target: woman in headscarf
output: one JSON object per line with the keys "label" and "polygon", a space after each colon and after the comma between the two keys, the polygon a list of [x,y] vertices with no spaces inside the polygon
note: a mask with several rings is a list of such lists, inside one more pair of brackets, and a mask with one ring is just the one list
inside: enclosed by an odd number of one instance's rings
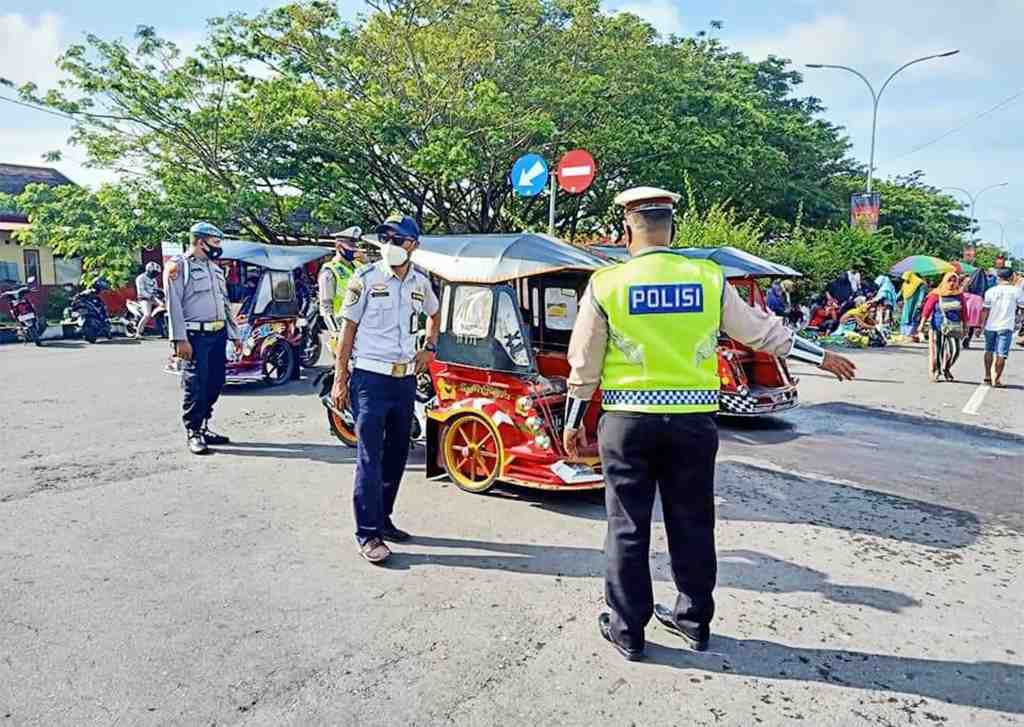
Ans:
{"label": "woman in headscarf", "polygon": [[942,374],[947,381],[954,381],[952,366],[959,357],[962,339],[966,336],[965,316],[967,307],[962,293],[960,277],[954,272],[950,272],[943,277],[942,281],[927,297],[923,306],[920,328],[922,333],[926,325],[930,326],[931,332],[929,339],[929,380],[935,383]]}
{"label": "woman in headscarf", "polygon": [[890,278],[886,275],[882,274],[877,277],[874,282],[878,290],[872,300],[879,305],[876,313],[879,323],[886,326],[890,325],[892,321],[892,314],[895,309],[898,299],[898,294]]}
{"label": "woman in headscarf", "polygon": [[901,296],[903,301],[903,307],[901,317],[901,333],[906,336],[913,336],[917,340],[915,333],[920,319],[920,312],[927,293],[927,286],[922,278],[915,273],[909,271],[902,274]]}

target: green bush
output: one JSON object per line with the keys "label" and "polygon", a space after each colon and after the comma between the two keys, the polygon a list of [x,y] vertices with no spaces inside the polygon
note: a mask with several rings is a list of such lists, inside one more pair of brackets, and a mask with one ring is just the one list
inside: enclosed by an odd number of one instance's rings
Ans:
{"label": "green bush", "polygon": [[69,305],[72,296],[62,287],[57,287],[50,290],[47,300],[46,307],[45,316],[47,320],[59,320],[62,318],[64,309]]}

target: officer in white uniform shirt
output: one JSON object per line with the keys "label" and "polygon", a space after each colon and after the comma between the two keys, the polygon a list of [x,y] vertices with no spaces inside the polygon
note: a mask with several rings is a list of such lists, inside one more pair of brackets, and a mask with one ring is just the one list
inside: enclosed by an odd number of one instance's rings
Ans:
{"label": "officer in white uniform shirt", "polygon": [[[428,278],[413,268],[409,257],[419,244],[419,228],[412,218],[395,216],[376,228],[381,247],[382,259],[355,272],[349,280],[342,310],[342,328],[332,397],[339,409],[350,403],[358,439],[358,455],[353,492],[357,542],[362,556],[371,563],[381,563],[391,555],[385,541],[406,541],[411,536],[394,525],[391,517],[407,458],[416,387],[416,373],[425,369],[433,358],[439,329],[439,303]],[[416,352],[416,338],[421,314],[427,315],[425,350]]]}

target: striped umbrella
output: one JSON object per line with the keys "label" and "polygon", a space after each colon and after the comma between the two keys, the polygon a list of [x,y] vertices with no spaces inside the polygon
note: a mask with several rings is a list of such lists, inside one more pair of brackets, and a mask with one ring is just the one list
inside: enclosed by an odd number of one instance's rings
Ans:
{"label": "striped umbrella", "polygon": [[936,257],[925,255],[913,255],[902,260],[891,268],[890,275],[899,276],[906,272],[912,272],[923,277],[940,275],[954,271],[953,265]]}

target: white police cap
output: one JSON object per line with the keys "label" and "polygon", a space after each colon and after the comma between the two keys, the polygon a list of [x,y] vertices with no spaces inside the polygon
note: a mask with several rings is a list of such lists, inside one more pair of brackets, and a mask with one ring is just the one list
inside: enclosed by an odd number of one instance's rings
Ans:
{"label": "white police cap", "polygon": [[341,232],[336,236],[339,238],[354,240],[360,240],[363,235],[363,230],[358,226],[351,226]]}
{"label": "white police cap", "polygon": [[680,195],[663,189],[645,186],[628,189],[615,196],[614,203],[624,207],[627,213],[634,212],[661,209],[673,210],[676,202],[680,199]]}

